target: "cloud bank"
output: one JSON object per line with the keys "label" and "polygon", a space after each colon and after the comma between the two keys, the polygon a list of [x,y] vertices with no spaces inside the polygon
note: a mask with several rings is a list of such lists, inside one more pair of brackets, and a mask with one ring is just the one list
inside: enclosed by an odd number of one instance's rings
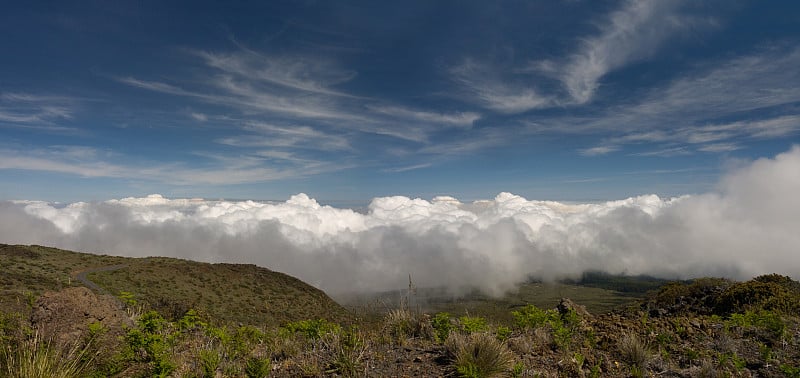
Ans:
{"label": "cloud bank", "polygon": [[84,251],[130,256],[170,256],[202,261],[252,263],[298,277],[332,294],[403,288],[410,273],[419,287],[446,287],[456,293],[473,287],[497,296],[530,278],[551,279],[575,276],[586,270],[601,270],[613,273],[648,274],[669,278],[685,278],[710,275],[743,279],[773,271],[800,279],[800,232],[800,145],[785,153],[744,165],[723,177],[712,193],[668,199],[648,195],[596,204],[575,204],[530,200],[505,192],[490,200],[463,203],[452,197],[437,197],[429,201],[398,196],[373,199],[365,213],[325,206],[301,193],[284,202],[270,203],[167,199],[159,195],[99,202],[59,205],[37,201],[0,201],[0,242],[42,244]]}

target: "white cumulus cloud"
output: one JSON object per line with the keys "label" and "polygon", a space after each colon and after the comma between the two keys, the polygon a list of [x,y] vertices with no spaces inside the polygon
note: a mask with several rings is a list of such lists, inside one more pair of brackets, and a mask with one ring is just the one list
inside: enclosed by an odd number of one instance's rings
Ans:
{"label": "white cumulus cloud", "polygon": [[671,279],[711,275],[742,279],[773,272],[800,278],[800,260],[796,255],[800,241],[800,146],[788,152],[744,165],[724,177],[712,193],[668,199],[649,194],[605,203],[577,204],[531,200],[505,192],[492,199],[467,203],[445,196],[426,200],[399,196],[374,198],[365,213],[323,205],[301,193],[284,202],[212,201],[196,199],[168,199],[156,194],[146,197],[60,205],[37,201],[0,201],[0,242],[42,244],[83,251],[131,256],[170,256],[203,261],[251,263],[291,274],[334,294],[403,288],[410,273],[418,286],[445,287],[456,293],[475,288],[497,296],[530,278],[551,279],[575,276],[586,270],[601,270],[613,273],[650,274]]}

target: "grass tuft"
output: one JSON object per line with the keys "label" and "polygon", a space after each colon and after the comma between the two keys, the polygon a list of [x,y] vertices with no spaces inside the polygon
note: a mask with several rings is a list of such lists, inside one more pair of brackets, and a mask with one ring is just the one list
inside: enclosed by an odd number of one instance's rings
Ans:
{"label": "grass tuft", "polygon": [[467,335],[452,333],[445,342],[445,347],[453,367],[459,376],[472,378],[493,377],[505,375],[513,368],[514,360],[513,355],[506,346],[489,333],[480,332]]}
{"label": "grass tuft", "polygon": [[6,345],[0,353],[0,361],[5,368],[5,376],[12,378],[25,378],[42,377],[63,378],[82,377],[95,357],[88,349],[77,344],[62,346],[55,345],[51,340],[46,340],[37,330],[32,337],[19,343],[14,347]]}
{"label": "grass tuft", "polygon": [[622,337],[618,342],[618,348],[624,361],[628,363],[633,367],[640,368],[644,368],[649,358],[649,352],[648,345],[640,339],[636,334],[629,333],[622,336]]}

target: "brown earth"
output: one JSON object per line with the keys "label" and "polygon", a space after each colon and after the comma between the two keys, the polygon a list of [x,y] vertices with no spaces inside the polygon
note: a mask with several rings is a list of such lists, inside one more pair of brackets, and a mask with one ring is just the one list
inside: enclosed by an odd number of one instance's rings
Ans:
{"label": "brown earth", "polygon": [[114,297],[107,295],[97,295],[87,288],[83,287],[74,287],[55,292],[47,292],[37,299],[31,313],[31,325],[37,329],[47,338],[54,337],[59,343],[68,344],[78,343],[89,337],[89,324],[100,325],[112,335],[121,335],[123,326],[132,326],[133,323],[121,304]]}

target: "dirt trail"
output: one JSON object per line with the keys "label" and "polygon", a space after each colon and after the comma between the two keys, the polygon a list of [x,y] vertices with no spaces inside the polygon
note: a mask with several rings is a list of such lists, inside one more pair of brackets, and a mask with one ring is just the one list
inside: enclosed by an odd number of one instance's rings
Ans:
{"label": "dirt trail", "polygon": [[124,264],[118,264],[120,265],[102,266],[103,267],[90,268],[79,271],[73,273],[73,277],[78,280],[87,287],[92,290],[99,294],[111,294],[108,291],[93,282],[87,278],[87,274],[97,272],[111,271],[121,269],[128,267],[128,265]]}

